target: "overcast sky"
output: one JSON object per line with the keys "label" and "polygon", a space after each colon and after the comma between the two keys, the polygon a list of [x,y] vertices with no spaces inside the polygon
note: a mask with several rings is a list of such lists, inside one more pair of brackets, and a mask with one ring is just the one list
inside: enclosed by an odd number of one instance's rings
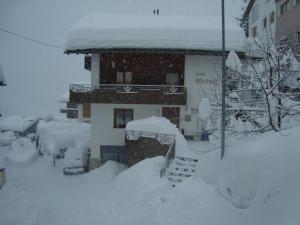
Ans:
{"label": "overcast sky", "polygon": [[[7,87],[0,87],[0,111],[5,115],[13,114],[38,115],[58,114],[60,105],[57,100],[67,91],[69,83],[90,80],[90,73],[83,69],[83,55],[67,55],[63,54],[63,49],[58,49],[45,46],[30,42],[0,31],[0,64],[4,71],[8,85]],[[160,15],[167,14],[186,14],[209,15],[219,16],[221,9],[221,0],[105,0],[0,0],[0,27],[36,39],[64,47],[64,43],[69,29],[73,25],[84,15],[91,12],[120,13],[136,13],[151,14],[154,8],[160,8]],[[226,13],[228,17],[233,18],[241,15],[242,0],[225,0],[226,4]]]}

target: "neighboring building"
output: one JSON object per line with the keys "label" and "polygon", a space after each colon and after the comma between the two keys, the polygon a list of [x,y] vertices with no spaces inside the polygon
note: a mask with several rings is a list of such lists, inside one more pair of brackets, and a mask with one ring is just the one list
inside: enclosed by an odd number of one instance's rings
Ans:
{"label": "neighboring building", "polygon": [[300,52],[300,0],[248,0],[244,11],[243,18],[245,26],[246,37],[259,37],[261,38],[267,36],[275,40],[276,42],[280,41],[282,37],[288,37],[291,45],[294,49],[295,47],[295,51],[299,56]]}
{"label": "neighboring building", "polygon": [[[85,66],[89,64],[91,68],[91,88],[78,84],[70,86],[70,103],[82,104],[91,102],[91,164],[100,160],[100,151],[124,149],[125,141],[125,128],[128,121],[154,116],[160,116],[165,117],[175,124],[186,137],[191,138],[202,133],[203,127],[203,121],[199,117],[199,110],[201,99],[207,98],[214,102],[220,84],[219,77],[221,70],[221,25],[218,18],[166,16],[116,15],[91,14],[83,18],[71,31],[67,41],[65,54],[85,54],[91,56],[91,61],[87,63],[87,56]],[[227,21],[227,49],[234,49],[241,58],[245,56],[243,52],[244,33],[238,25]]]}
{"label": "neighboring building", "polygon": [[243,18],[247,26],[246,31],[246,36],[249,37],[262,37],[267,34],[271,37],[275,39],[276,25],[277,18],[276,13],[276,5],[274,0],[248,0],[244,11]]}
{"label": "neighboring building", "polygon": [[276,5],[278,14],[277,23],[276,36],[277,40],[279,40],[284,36],[286,36],[289,40],[291,45],[295,48],[295,53],[299,56],[297,57],[300,61],[300,0],[276,0]]}
{"label": "neighboring building", "polygon": [[90,120],[90,114],[91,108],[90,103],[84,103],[80,104],[76,103],[70,103],[69,98],[69,93],[65,93],[58,102],[63,103],[64,107],[63,106],[60,110],[61,113],[65,113],[66,114],[66,118],[75,119],[79,119],[80,121],[89,122]]}

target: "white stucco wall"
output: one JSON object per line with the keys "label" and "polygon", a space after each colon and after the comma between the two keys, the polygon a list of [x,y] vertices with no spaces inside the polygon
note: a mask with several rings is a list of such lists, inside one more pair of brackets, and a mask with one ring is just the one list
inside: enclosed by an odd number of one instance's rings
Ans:
{"label": "white stucco wall", "polygon": [[[276,5],[274,0],[257,0],[253,6],[250,12],[249,17],[249,36],[251,37],[252,35],[251,30],[252,32],[252,28],[256,26],[257,28],[257,33],[259,37],[264,37],[266,34],[266,32],[274,38],[275,37],[276,21],[277,16],[276,13]],[[271,25],[270,23],[270,15],[273,11],[275,15],[274,17],[274,21]],[[257,10],[258,16],[257,20],[253,20],[253,15],[255,10]],[[264,18],[267,18],[267,30],[264,29],[263,22]]]}
{"label": "white stucco wall", "polygon": [[[194,135],[201,132],[202,126],[201,121],[199,117],[197,112],[198,108],[201,98],[208,98],[214,101],[215,95],[218,91],[218,87],[220,88],[221,64],[221,57],[215,56],[208,56],[190,55],[185,56],[185,85],[187,88],[187,106],[181,109],[181,126],[185,131],[185,135]],[[185,115],[191,115],[192,119],[191,121],[185,121]]]}

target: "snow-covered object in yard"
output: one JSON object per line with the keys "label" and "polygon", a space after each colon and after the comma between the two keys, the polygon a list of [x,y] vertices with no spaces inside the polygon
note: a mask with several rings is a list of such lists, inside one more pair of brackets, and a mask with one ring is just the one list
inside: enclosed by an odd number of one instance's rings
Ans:
{"label": "snow-covered object in yard", "polygon": [[4,146],[9,145],[12,141],[17,139],[16,134],[12,131],[6,131],[4,132],[0,132],[0,146]]}
{"label": "snow-covered object in yard", "polygon": [[[176,155],[178,156],[187,157],[191,157],[193,154],[189,149],[188,145],[184,137],[179,131],[176,126],[167,119],[163,117],[150,117],[148,118],[131,121],[128,124],[127,122],[126,131],[140,131],[152,133],[161,134],[171,135],[175,136],[176,141],[175,144]],[[128,139],[133,140],[137,138],[135,137],[127,136]],[[131,132],[126,132],[129,133]]]}
{"label": "snow-covered object in yard", "polygon": [[242,64],[238,56],[235,51],[231,50],[227,58],[226,62],[226,66],[232,70],[234,71],[241,72],[242,70]]}
{"label": "snow-covered object in yard", "polygon": [[[168,49],[185,49],[218,50],[222,49],[221,42],[221,19],[217,17],[178,15],[161,15],[157,16],[149,15],[104,14],[88,14],[81,19],[70,31],[65,46],[66,50],[73,50],[120,48],[145,48]],[[226,48],[239,51],[243,51],[243,42],[245,38],[244,32],[235,20],[226,19]]]}
{"label": "snow-covered object in yard", "polygon": [[76,148],[81,149],[85,149],[89,148],[90,140],[90,124],[78,122],[79,121],[71,121],[68,120],[64,121],[49,121],[51,122],[40,121],[38,125],[37,132],[39,136],[39,140],[42,152],[47,152],[54,155],[59,153],[60,149]]}
{"label": "snow-covered object in yard", "polygon": [[210,115],[211,113],[211,109],[212,111],[209,99],[205,98],[202,98],[199,105],[199,116],[202,120],[206,120]]}
{"label": "snow-covered object in yard", "polygon": [[21,132],[21,133],[25,131],[35,123],[37,122],[38,118],[36,117],[30,117],[18,115],[13,115],[0,119],[0,131],[8,131]]}
{"label": "snow-covered object in yard", "polygon": [[21,138],[11,143],[11,149],[8,151],[7,151],[5,156],[8,161],[13,164],[20,165],[27,165],[31,163],[37,159],[38,155],[38,153],[35,147],[35,143],[32,143],[30,139],[26,138]]}

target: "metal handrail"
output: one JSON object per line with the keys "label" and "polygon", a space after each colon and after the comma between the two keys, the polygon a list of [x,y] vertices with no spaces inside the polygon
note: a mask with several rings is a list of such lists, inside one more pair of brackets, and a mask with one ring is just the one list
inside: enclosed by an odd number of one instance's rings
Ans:
{"label": "metal handrail", "polygon": [[165,174],[166,170],[169,166],[171,162],[175,157],[175,138],[170,145],[167,153],[165,157],[165,159],[161,169],[160,170],[160,177],[161,177]]}
{"label": "metal handrail", "polygon": [[153,90],[164,90],[168,92],[169,93],[174,93],[183,92],[187,89],[186,88],[185,86],[177,85],[163,85],[165,84],[159,85],[146,85],[126,84],[99,84],[92,87],[90,84],[72,84],[70,85],[70,89],[74,92],[90,92],[95,89],[116,90],[133,91],[137,91],[144,90],[142,91]]}

